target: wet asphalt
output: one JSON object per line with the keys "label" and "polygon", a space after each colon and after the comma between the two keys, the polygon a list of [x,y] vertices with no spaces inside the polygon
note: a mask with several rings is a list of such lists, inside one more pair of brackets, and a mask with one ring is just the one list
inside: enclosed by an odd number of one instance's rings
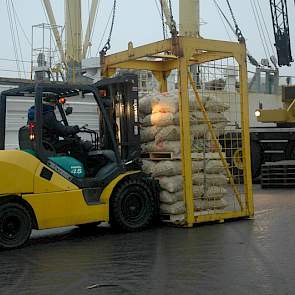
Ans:
{"label": "wet asphalt", "polygon": [[232,294],[246,295],[257,294],[277,295],[284,294],[295,295],[295,190],[260,190],[258,185],[254,187],[254,197],[256,208],[255,220],[244,220],[219,224],[197,226],[192,229],[185,229],[163,226],[138,233],[126,234],[115,233],[109,227],[98,227],[96,231],[88,234],[82,232],[77,228],[67,228],[56,230],[34,232],[27,246],[21,249],[0,252],[0,294],[106,294],[180,294],[221,294],[227,295]]}

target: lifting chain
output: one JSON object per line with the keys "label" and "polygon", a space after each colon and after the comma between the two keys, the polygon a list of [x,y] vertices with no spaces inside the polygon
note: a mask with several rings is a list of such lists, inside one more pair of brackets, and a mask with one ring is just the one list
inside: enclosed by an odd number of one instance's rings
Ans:
{"label": "lifting chain", "polygon": [[245,39],[238,25],[235,17],[231,6],[229,2],[229,0],[226,0],[226,1],[228,5],[229,11],[230,9],[231,16],[233,20],[235,27],[235,33],[238,38],[239,43],[240,42],[243,42],[244,44],[245,40]]}
{"label": "lifting chain", "polygon": [[171,20],[171,32],[170,32],[172,36],[172,38],[176,38],[178,34],[177,28],[176,27],[176,23],[174,19],[173,14],[171,0],[169,0],[169,5]]}
{"label": "lifting chain", "polygon": [[109,35],[106,43],[100,52],[101,57],[102,56],[105,56],[107,52],[111,47],[111,40],[114,24],[116,12],[117,4],[117,0],[114,0],[113,7],[112,11],[113,11],[112,19]]}

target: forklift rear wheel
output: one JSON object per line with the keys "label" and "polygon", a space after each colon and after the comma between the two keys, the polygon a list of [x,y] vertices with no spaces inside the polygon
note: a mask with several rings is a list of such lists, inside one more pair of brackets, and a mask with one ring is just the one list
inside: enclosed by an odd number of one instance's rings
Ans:
{"label": "forklift rear wheel", "polygon": [[17,248],[22,246],[26,243],[29,238],[31,234],[32,228],[32,222],[30,214],[26,208],[22,205],[17,203],[8,203],[0,205],[0,248],[8,249]]}
{"label": "forklift rear wheel", "polygon": [[110,224],[115,228],[125,231],[129,231],[129,232],[141,230],[151,225],[153,221],[155,213],[155,201],[153,197],[152,191],[147,185],[145,181],[139,177],[135,177],[133,178],[129,178],[121,183],[117,189],[114,192],[110,200]]}

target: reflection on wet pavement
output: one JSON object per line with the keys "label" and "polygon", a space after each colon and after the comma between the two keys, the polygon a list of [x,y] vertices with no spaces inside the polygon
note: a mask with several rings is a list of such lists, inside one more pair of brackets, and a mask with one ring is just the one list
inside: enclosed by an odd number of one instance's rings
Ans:
{"label": "reflection on wet pavement", "polygon": [[255,195],[256,211],[255,220],[245,220],[220,224],[199,226],[192,229],[182,229],[164,226],[138,233],[126,234],[114,233],[109,227],[98,227],[96,231],[88,234],[83,233],[77,228],[67,228],[34,233],[27,247],[22,249],[0,252],[0,294],[124,294],[199,294],[203,295],[212,294],[268,294],[295,294],[294,289],[295,257],[294,253],[295,243],[294,227],[295,219],[295,190],[260,190],[256,187]]}

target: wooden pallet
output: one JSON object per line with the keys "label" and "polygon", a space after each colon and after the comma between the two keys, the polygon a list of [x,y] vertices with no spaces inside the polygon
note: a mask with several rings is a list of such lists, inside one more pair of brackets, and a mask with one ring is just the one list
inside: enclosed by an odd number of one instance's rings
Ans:
{"label": "wooden pallet", "polygon": [[149,152],[147,153],[142,153],[141,156],[142,159],[147,159],[160,161],[161,160],[177,160],[181,159],[181,157],[180,155],[176,155],[172,152]]}
{"label": "wooden pallet", "polygon": [[[142,159],[147,159],[156,161],[165,160],[179,160],[181,159],[181,155],[173,153],[174,152],[149,152],[145,153],[142,153],[141,156]],[[194,160],[203,160],[204,158],[207,159],[205,154],[204,156],[203,153],[192,153],[191,155],[191,159]],[[218,157],[216,157],[216,159],[221,159]],[[217,154],[219,153],[214,153]]]}
{"label": "wooden pallet", "polygon": [[261,170],[261,187],[264,188],[290,188],[295,187],[295,161],[288,161],[268,162],[264,164],[263,163]]}
{"label": "wooden pallet", "polygon": [[[164,214],[162,215],[161,216],[161,220],[166,223],[173,223],[177,225],[184,225],[185,221],[185,214],[180,214],[174,215]],[[193,212],[195,217],[204,215],[217,214],[221,214],[225,212],[224,210],[220,210],[216,209],[218,210],[206,210]]]}

